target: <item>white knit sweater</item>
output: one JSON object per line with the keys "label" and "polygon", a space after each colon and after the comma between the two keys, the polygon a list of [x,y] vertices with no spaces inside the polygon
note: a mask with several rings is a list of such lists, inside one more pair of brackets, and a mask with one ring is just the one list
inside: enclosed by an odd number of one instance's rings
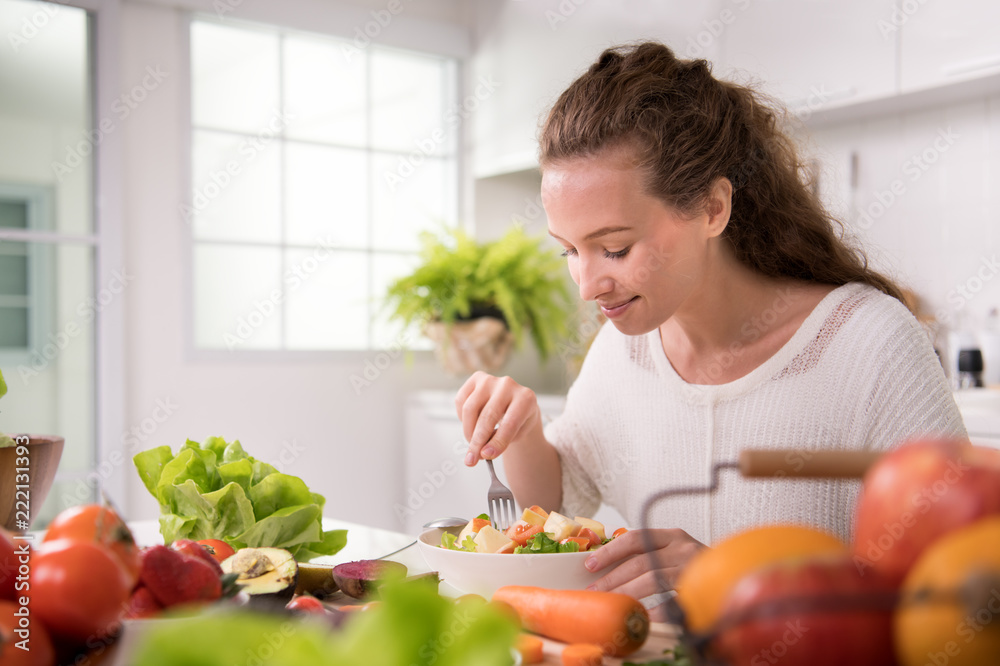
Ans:
{"label": "white knit sweater", "polygon": [[[676,373],[663,351],[658,330],[639,336],[625,336],[609,323],[600,330],[568,395],[564,413],[546,427],[546,437],[559,451],[562,465],[563,511],[569,515],[593,515],[602,500],[617,509],[634,528],[641,524],[641,506],[646,498],[665,488],[709,485],[712,464],[735,459],[744,448],[786,448],[886,450],[913,436],[928,434],[966,435],[962,419],[926,333],[900,302],[868,286],[854,283],[834,289],[817,306],[791,339],[772,357],[744,377],[723,385],[689,385]],[[681,528],[702,543],[712,544],[730,534],[752,526],[778,522],[798,522],[828,529],[845,539],[849,538],[859,481],[741,479],[736,471],[722,471],[716,493],[670,498],[657,504],[650,525]]]}

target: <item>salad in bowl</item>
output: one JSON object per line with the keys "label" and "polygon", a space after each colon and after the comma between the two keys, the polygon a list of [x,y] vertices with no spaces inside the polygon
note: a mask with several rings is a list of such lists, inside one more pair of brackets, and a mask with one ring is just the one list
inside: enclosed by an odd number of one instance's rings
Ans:
{"label": "salad in bowl", "polygon": [[[603,524],[584,518],[572,518],[534,506],[524,510],[521,519],[504,532],[494,529],[486,516],[478,516],[461,527],[428,529],[418,536],[418,547],[427,565],[438,573],[443,583],[462,593],[475,593],[489,598],[500,587],[507,585],[523,585],[559,589],[584,589],[607,572],[590,572],[584,564],[592,549],[602,547],[608,540]],[[624,532],[623,528],[610,535],[612,539]]]}
{"label": "salad in bowl", "polygon": [[570,518],[554,511],[548,512],[535,505],[524,510],[520,519],[503,532],[492,527],[488,514],[481,514],[467,523],[458,535],[448,532],[442,534],[440,546],[447,549],[481,553],[510,554],[530,554],[563,553],[589,551],[598,548],[627,530],[619,527],[608,539],[604,525],[597,521],[584,517]]}

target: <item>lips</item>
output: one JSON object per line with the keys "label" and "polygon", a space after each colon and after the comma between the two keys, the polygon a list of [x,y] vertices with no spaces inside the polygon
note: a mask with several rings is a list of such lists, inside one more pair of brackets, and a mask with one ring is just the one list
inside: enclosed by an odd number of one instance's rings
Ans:
{"label": "lips", "polygon": [[640,297],[635,296],[628,300],[611,306],[600,305],[603,314],[610,319],[620,316]]}

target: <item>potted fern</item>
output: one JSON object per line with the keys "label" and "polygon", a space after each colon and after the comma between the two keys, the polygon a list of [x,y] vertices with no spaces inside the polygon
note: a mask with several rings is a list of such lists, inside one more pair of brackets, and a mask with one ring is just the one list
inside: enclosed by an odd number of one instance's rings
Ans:
{"label": "potted fern", "polygon": [[424,233],[422,239],[421,264],[410,274],[389,285],[386,301],[391,310],[390,317],[407,325],[421,325],[425,335],[434,341],[437,356],[448,371],[457,374],[480,370],[495,370],[504,364],[511,348],[521,345],[525,334],[529,334],[543,361],[553,352],[559,340],[567,336],[573,309],[564,276],[564,265],[557,252],[541,248],[541,238],[529,238],[520,227],[514,227],[498,240],[480,244],[460,229],[449,230],[439,235]]}

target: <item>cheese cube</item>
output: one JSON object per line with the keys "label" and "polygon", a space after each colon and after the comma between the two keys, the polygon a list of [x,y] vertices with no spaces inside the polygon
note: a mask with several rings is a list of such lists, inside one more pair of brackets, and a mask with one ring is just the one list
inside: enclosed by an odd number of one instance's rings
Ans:
{"label": "cheese cube", "polygon": [[546,517],[535,511],[530,508],[525,508],[522,514],[522,520],[531,525],[544,526],[546,521]]}
{"label": "cheese cube", "polygon": [[579,523],[552,510],[542,530],[550,535],[553,540],[558,541],[579,534],[582,527]]}
{"label": "cheese cube", "polygon": [[476,553],[489,553],[508,552],[513,549],[514,542],[502,533],[491,526],[485,526],[479,530],[475,537],[476,549]]}

